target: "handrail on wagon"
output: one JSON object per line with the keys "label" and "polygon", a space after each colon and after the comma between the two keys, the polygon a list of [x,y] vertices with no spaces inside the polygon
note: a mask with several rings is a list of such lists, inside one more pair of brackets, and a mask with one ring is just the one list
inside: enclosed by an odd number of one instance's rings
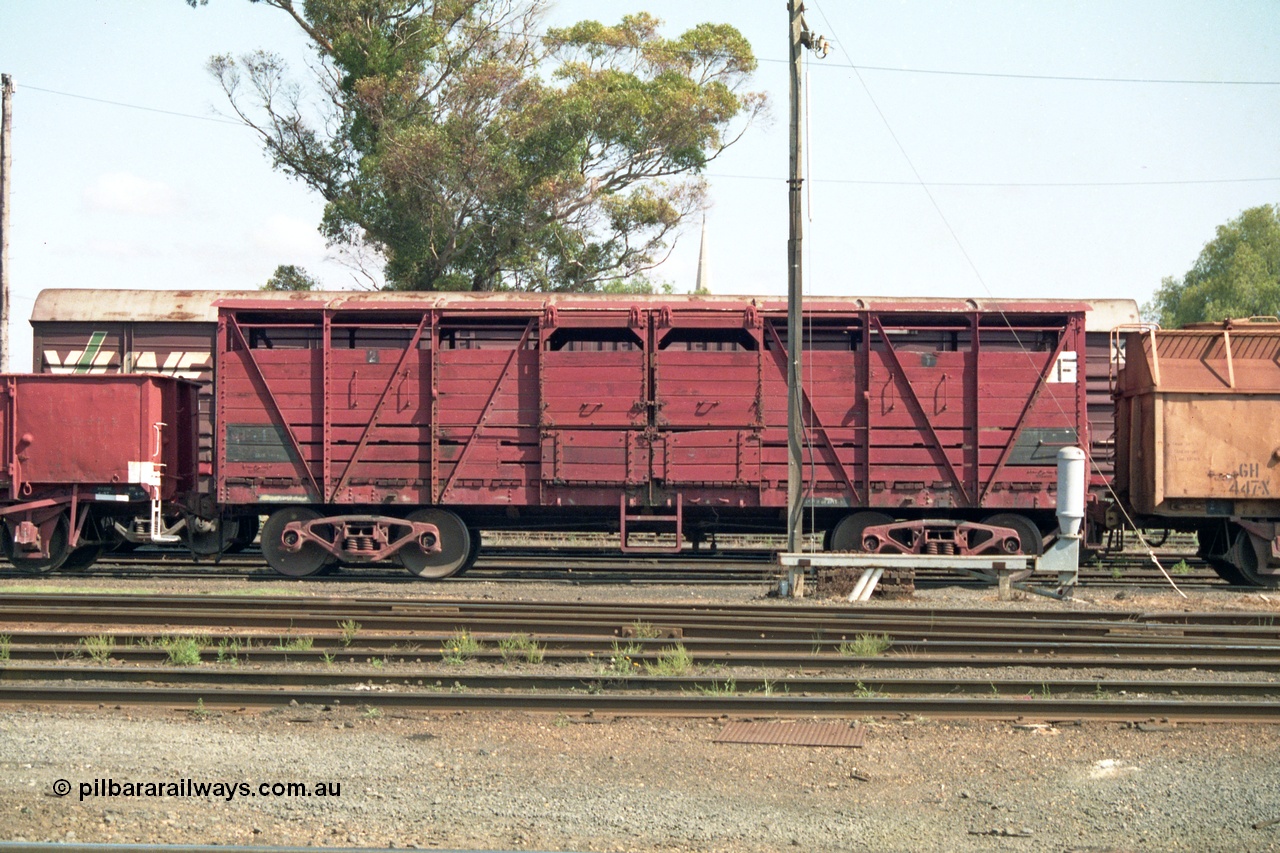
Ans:
{"label": "handrail on wagon", "polygon": [[1134,324],[1121,324],[1114,327],[1110,330],[1109,375],[1109,391],[1114,398],[1121,358],[1121,335],[1131,332],[1137,332],[1150,335],[1153,369],[1153,377],[1156,385],[1160,385],[1159,361],[1157,347],[1156,331],[1160,330],[1160,324],[1156,322],[1143,322]]}

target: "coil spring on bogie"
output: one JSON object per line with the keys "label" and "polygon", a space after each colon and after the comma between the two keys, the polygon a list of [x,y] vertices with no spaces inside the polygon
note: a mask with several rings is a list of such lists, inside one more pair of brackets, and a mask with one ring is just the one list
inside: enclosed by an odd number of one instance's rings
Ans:
{"label": "coil spring on bogie", "polygon": [[375,550],[375,545],[371,536],[356,536],[347,538],[345,545],[345,550],[354,553],[371,552]]}
{"label": "coil spring on bogie", "polygon": [[955,555],[957,551],[956,543],[952,541],[948,541],[932,539],[925,542],[923,553],[930,555]]}
{"label": "coil spring on bogie", "polygon": [[349,553],[353,554],[372,553],[378,549],[372,529],[366,526],[360,526],[353,530],[348,530],[343,547]]}

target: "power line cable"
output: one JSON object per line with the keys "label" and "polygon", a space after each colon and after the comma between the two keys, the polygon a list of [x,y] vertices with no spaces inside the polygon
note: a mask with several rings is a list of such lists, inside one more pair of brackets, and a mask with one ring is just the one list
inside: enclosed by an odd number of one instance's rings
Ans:
{"label": "power line cable", "polygon": [[[916,186],[975,188],[1086,188],[1203,185],[1270,182],[1280,181],[1280,176],[1275,177],[1131,181],[1035,182],[907,181],[900,181],[826,178],[806,178],[806,182],[876,186]],[[780,177],[709,172],[707,177],[780,182],[785,183],[788,179]]]}
{"label": "power line cable", "polygon": [[21,88],[25,90],[29,90],[103,104],[172,116],[244,127],[241,122],[219,117],[197,115],[117,101],[93,97],[23,84]]}
{"label": "power line cable", "polygon": [[[855,64],[842,45],[841,48],[850,61],[846,63],[824,62],[821,67],[829,69],[847,69],[906,74],[1058,82],[1104,83],[1111,84],[1234,86],[1280,86],[1280,80],[1251,80],[1139,77],[1072,75],[977,71]],[[613,41],[558,38],[547,34],[525,33],[508,30],[496,30],[501,34],[515,36],[527,36],[547,42],[571,45],[589,45],[603,47],[630,47]],[[788,59],[755,56],[756,62],[776,64],[790,64]],[[698,56],[721,59],[737,58],[730,54],[699,52]],[[655,45],[645,45],[640,49],[658,52],[663,49]],[[673,54],[689,51],[672,46],[668,51]],[[838,45],[839,40],[831,39]]]}
{"label": "power line cable", "polygon": [[[826,63],[823,67],[869,71],[909,74],[1037,81],[1159,85],[1244,86],[1280,86],[1280,81],[1264,80],[1220,80],[1177,78],[1142,78],[991,72],[882,66],[856,64]],[[759,62],[781,63],[786,60],[757,58]]]}
{"label": "power line cable", "polygon": [[[1157,181],[1034,182],[902,181],[820,178],[807,179],[817,183],[875,186],[912,186],[995,188],[1065,188],[1078,187],[1087,188],[1141,186],[1162,186],[1272,182],[1280,180],[1280,176],[1251,178],[1196,179]],[[125,108],[178,117],[245,127],[241,122],[220,117],[204,116],[151,107],[28,85],[23,85],[23,89]],[[724,174],[709,173],[708,177],[785,182],[786,179],[760,175]],[[863,68],[864,66],[840,65],[844,68]]]}

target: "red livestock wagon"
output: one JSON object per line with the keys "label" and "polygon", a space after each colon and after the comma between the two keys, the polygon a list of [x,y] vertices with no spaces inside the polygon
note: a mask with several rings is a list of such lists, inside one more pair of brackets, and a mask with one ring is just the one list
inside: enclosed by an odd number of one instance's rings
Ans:
{"label": "red livestock wagon", "polygon": [[[788,347],[785,303],[777,299],[427,295],[370,301],[299,296],[289,302],[238,300],[224,302],[219,316],[215,418],[216,501],[229,513],[270,512],[261,540],[268,562],[287,575],[307,575],[333,564],[396,557],[414,574],[439,578],[463,569],[476,554],[478,526],[618,529],[627,548],[636,529],[665,530],[675,546],[725,530],[780,531],[787,488],[785,377]],[[1038,553],[1053,519],[1056,453],[1062,446],[1088,447],[1084,304],[921,299],[813,301],[806,304],[804,392],[807,514],[832,549],[913,553]]]}
{"label": "red livestock wagon", "polygon": [[4,556],[22,571],[49,571],[63,565],[89,565],[99,555],[115,523],[131,524],[141,508],[150,506],[153,519],[163,504],[179,505],[193,498],[197,475],[196,384],[172,378],[142,374],[58,375],[0,375],[5,394],[0,413],[0,456],[0,513]]}

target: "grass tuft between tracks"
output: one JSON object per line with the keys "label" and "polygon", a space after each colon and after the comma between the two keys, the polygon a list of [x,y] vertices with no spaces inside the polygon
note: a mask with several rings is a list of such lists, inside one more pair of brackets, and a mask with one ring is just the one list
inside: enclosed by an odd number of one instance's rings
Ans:
{"label": "grass tuft between tracks", "polygon": [[115,646],[115,640],[113,636],[100,634],[94,636],[81,638],[78,642],[79,652],[87,656],[96,663],[104,663],[109,659]]}
{"label": "grass tuft between tracks", "polygon": [[645,664],[645,670],[649,675],[658,676],[682,676],[690,674],[694,667],[694,660],[692,655],[681,643],[674,646],[664,647],[658,654],[655,662]]}
{"label": "grass tuft between tracks", "polygon": [[177,666],[198,666],[201,662],[201,653],[202,645],[199,639],[194,637],[163,637],[160,642],[161,647],[166,651],[168,663]]}
{"label": "grass tuft between tracks", "polygon": [[504,662],[508,664],[521,661],[531,664],[538,664],[543,661],[546,649],[526,634],[517,634],[500,640],[498,646]]}
{"label": "grass tuft between tracks", "polygon": [[483,650],[483,643],[472,635],[468,629],[458,629],[445,643],[441,650],[443,661],[450,665],[462,665]]}
{"label": "grass tuft between tracks", "polygon": [[837,648],[837,652],[844,657],[878,657],[892,646],[892,641],[888,634],[865,634],[860,634],[852,641],[842,642]]}
{"label": "grass tuft between tracks", "polygon": [[350,647],[354,641],[361,628],[361,624],[352,619],[348,619],[338,623],[341,633],[341,642],[344,647]]}

